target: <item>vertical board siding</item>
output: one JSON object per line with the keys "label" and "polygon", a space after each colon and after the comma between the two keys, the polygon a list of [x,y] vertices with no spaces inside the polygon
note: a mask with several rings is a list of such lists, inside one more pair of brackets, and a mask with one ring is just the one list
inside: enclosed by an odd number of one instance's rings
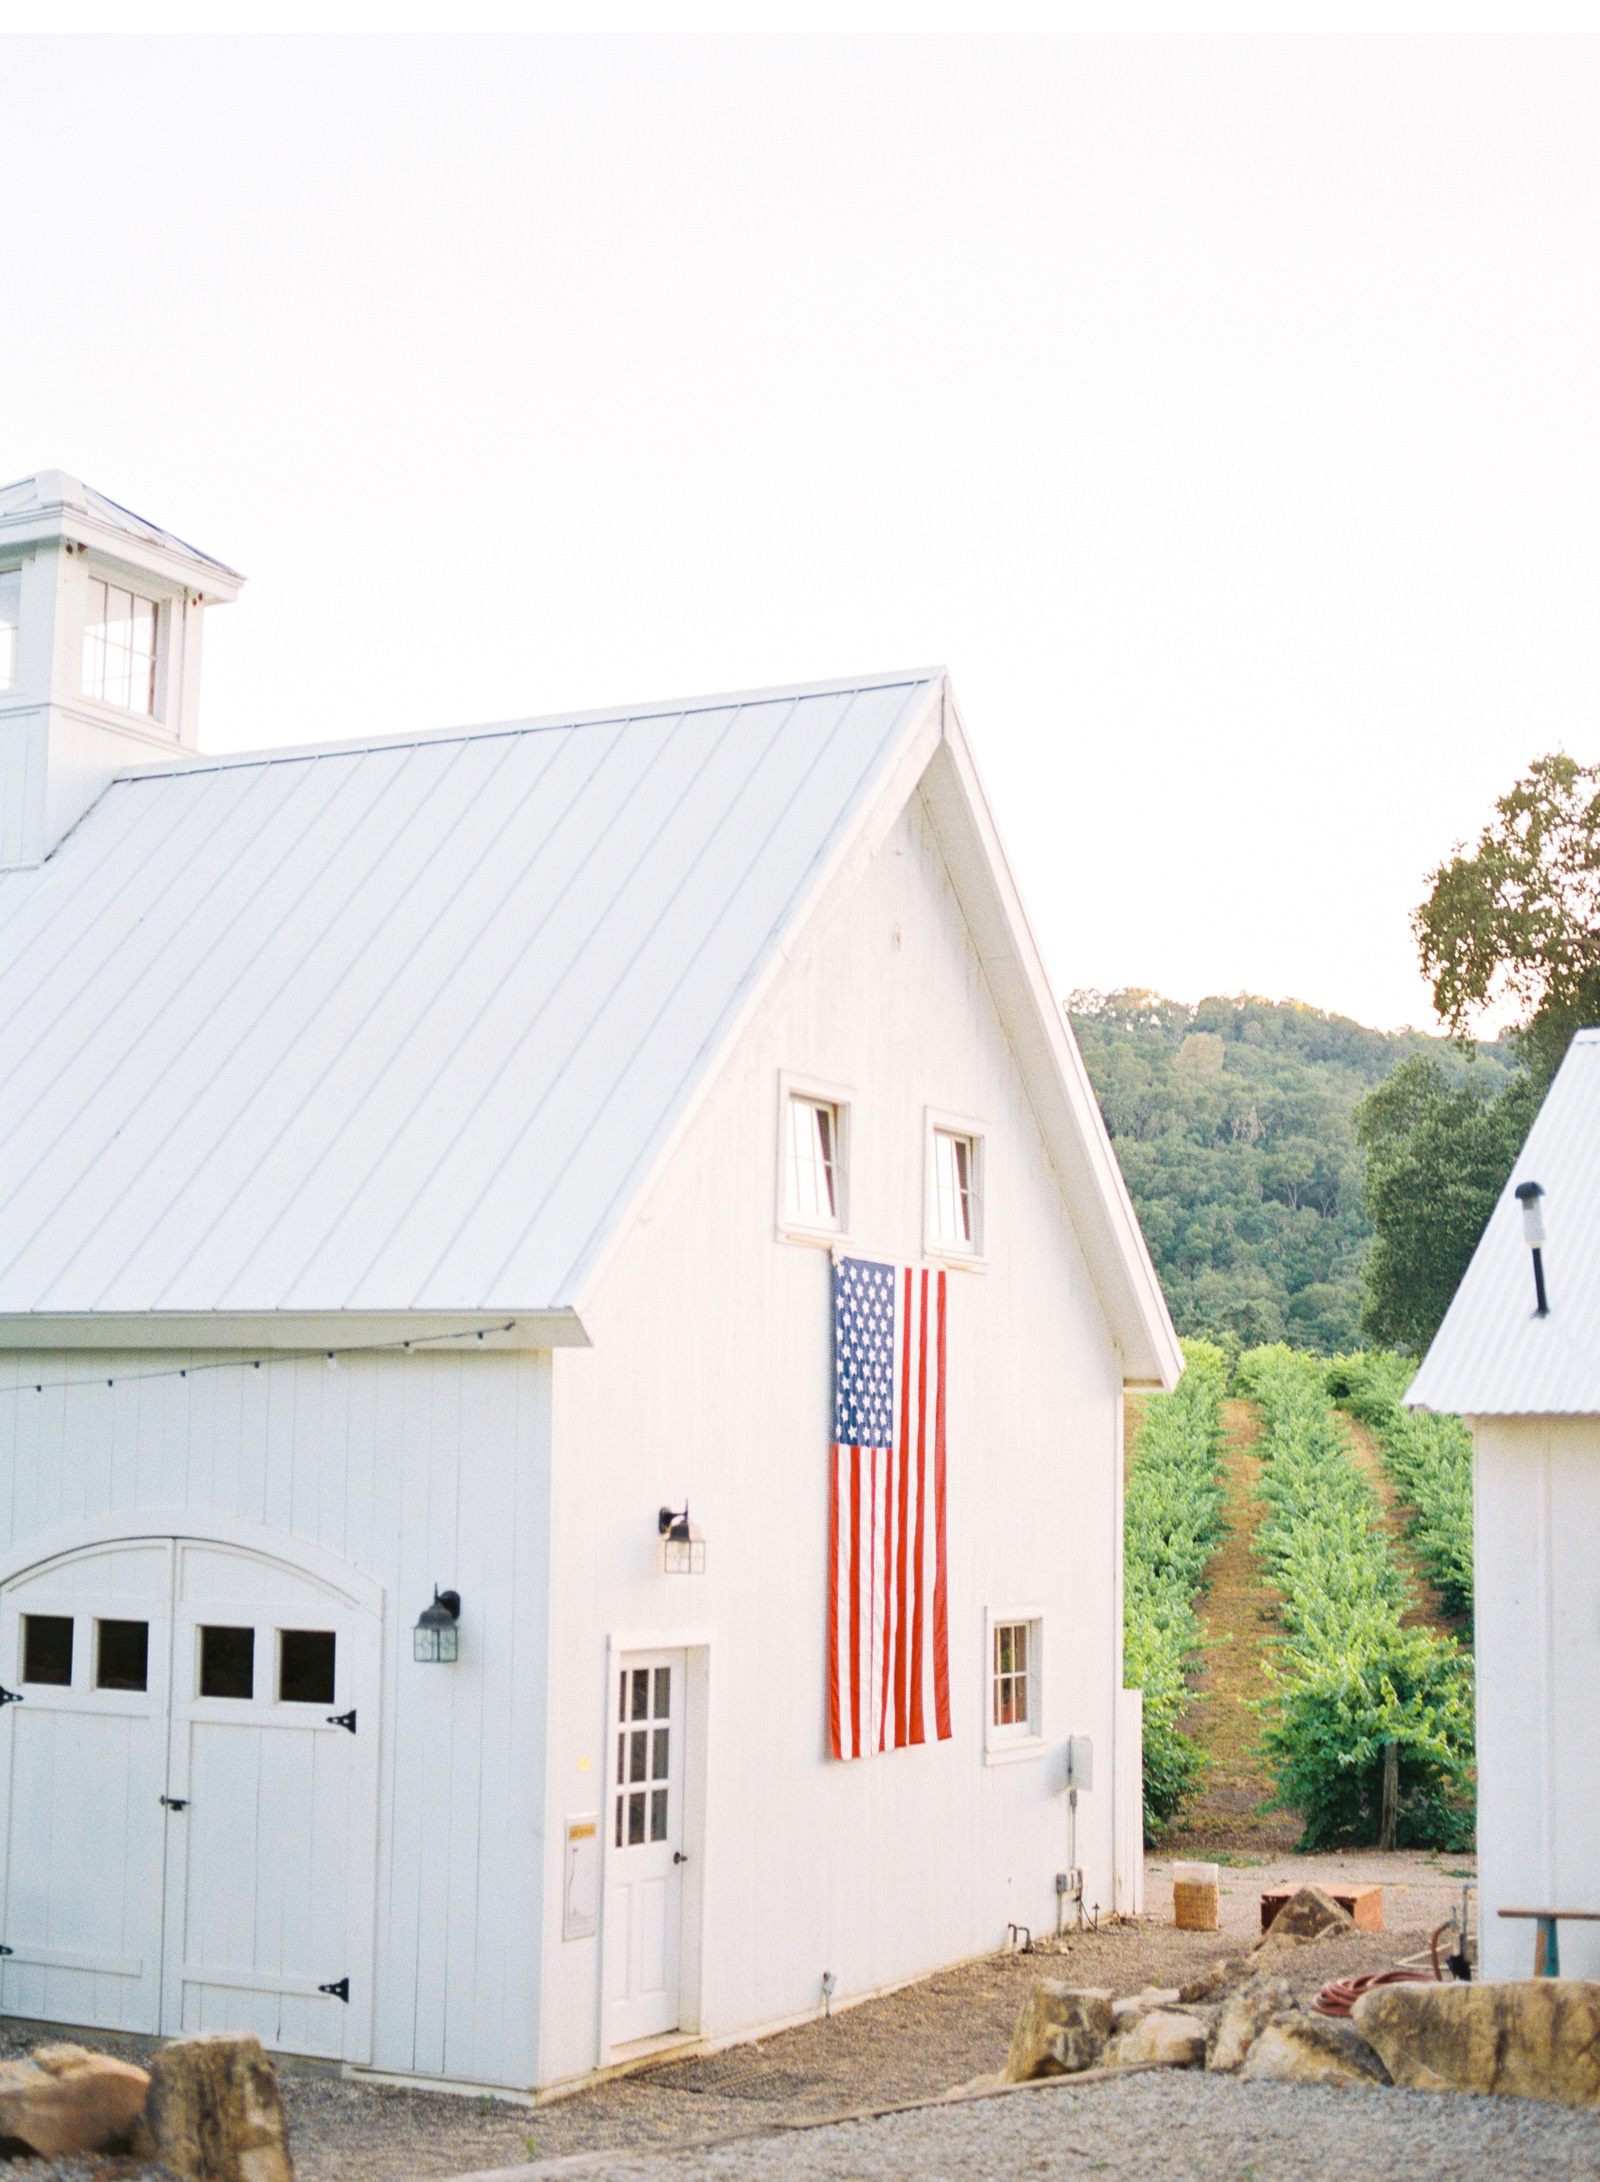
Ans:
{"label": "vertical board siding", "polygon": [[[1059,1752],[1068,1733],[1094,1738],[1096,1789],[1080,1798],[1078,1849],[1090,1900],[1112,1908],[1120,1364],[1040,1130],[926,814],[914,799],[852,884],[840,888],[732,1057],[670,1167],[640,1209],[587,1315],[595,1346],[554,1358],[555,1507],[548,1833],[602,1796],[580,1758],[602,1761],[603,1665],[609,1632],[711,1631],[708,1787],[704,1842],[701,2030],[723,2035],[818,2008],[825,1969],[846,1997],[1002,1944],[1007,1921],[1054,1927],[1054,1876],[1069,1860]],[[776,1238],[779,1071],[850,1089],[849,1248],[867,1257],[921,1258],[926,1108],[970,1115],[985,1132],[985,1269],[951,1271],[948,1523],[953,1740],[846,1764],[825,1757],[824,1646],[832,1342],[829,1252]],[[985,1608],[1044,1608],[1043,1758],[985,1766]],[[597,2058],[603,1935],[561,1942],[558,1855],[547,1856],[543,2082],[579,2074]],[[661,1575],[654,1513],[687,1497],[707,1540],[707,1574],[689,1580]]]}
{"label": "vertical board siding", "polygon": [[[119,1512],[180,1509],[201,1537],[209,1514],[256,1524],[323,1548],[384,1586],[373,2066],[527,2087],[536,2077],[538,1986],[549,1467],[549,1358],[485,1352],[341,1357],[330,1371],[322,1355],[224,1363],[204,1355],[57,1354],[0,1356],[0,1547],[13,1559],[32,1539],[74,1523],[113,1521]],[[454,1668],[419,1668],[412,1659],[412,1625],[437,1584],[463,1594],[462,1657]],[[286,1811],[301,1800],[291,1777],[297,1763],[319,1761],[281,1730],[260,1808]],[[300,2030],[316,2046],[314,2004],[256,1998],[291,2044]],[[220,2025],[241,2002],[198,1988],[185,2003],[197,2023]],[[233,1899],[226,1913],[244,1920],[275,1915],[265,1872],[262,1900]],[[121,1783],[108,1779],[104,1809],[120,1809]],[[37,1972],[41,2002],[51,1973]]]}
{"label": "vertical board siding", "polygon": [[[1593,1695],[1600,1678],[1600,1624],[1594,1612],[1595,1564],[1600,1542],[1600,1419],[1589,1416],[1484,1417],[1475,1421],[1475,1642],[1480,1940],[1484,1978],[1528,1977],[1533,1969],[1534,1929],[1530,1921],[1500,1919],[1503,1906],[1600,1908],[1594,1856],[1594,1813],[1600,1793],[1600,1724]],[[1558,1937],[1564,1977],[1600,1979],[1600,1925],[1563,1923]]]}

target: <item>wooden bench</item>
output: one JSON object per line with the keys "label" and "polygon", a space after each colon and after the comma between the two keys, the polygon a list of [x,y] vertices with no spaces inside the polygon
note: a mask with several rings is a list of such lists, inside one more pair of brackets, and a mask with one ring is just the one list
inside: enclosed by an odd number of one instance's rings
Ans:
{"label": "wooden bench", "polygon": [[1534,1976],[1558,1978],[1561,1974],[1559,1953],[1558,1924],[1559,1920],[1600,1922],[1600,1911],[1503,1908],[1497,1912],[1501,1918],[1536,1920]]}
{"label": "wooden bench", "polygon": [[[1316,1885],[1350,1915],[1358,1928],[1364,1931],[1380,1931],[1384,1929],[1383,1890],[1379,1885],[1351,1886],[1313,1881],[1304,1883]],[[1262,1891],[1260,1898],[1261,1929],[1266,1932],[1279,1912],[1300,1888],[1285,1886]]]}

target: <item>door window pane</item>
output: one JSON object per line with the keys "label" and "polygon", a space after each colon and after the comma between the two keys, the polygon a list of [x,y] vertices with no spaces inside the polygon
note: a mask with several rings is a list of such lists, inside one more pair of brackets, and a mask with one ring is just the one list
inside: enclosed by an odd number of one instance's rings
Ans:
{"label": "door window pane", "polygon": [[73,1618],[28,1614],[23,1617],[24,1635],[22,1679],[31,1683],[69,1687],[72,1678]]}
{"label": "door window pane", "polygon": [[661,1726],[653,1730],[652,1779],[665,1780],[669,1771],[669,1727]]}
{"label": "door window pane", "polygon": [[96,1688],[144,1692],[148,1686],[148,1648],[149,1626],[146,1621],[100,1620],[97,1624]]}
{"label": "door window pane", "polygon": [[665,1841],[667,1835],[668,1792],[664,1787],[652,1790],[651,1803],[651,1842]]}
{"label": "door window pane", "polygon": [[200,1693],[203,1697],[247,1699],[253,1697],[253,1661],[255,1632],[253,1627],[205,1626],[200,1629]]}
{"label": "door window pane", "polygon": [[640,1669],[633,1673],[632,1712],[634,1720],[648,1719],[650,1713],[649,1694],[650,1675],[648,1670]]}
{"label": "door window pane", "polygon": [[634,1791],[629,1798],[629,1819],[628,1842],[629,1846],[643,1844],[645,1837],[645,1795],[643,1791]]}
{"label": "door window pane", "polygon": [[663,1666],[655,1670],[654,1715],[658,1720],[669,1719],[671,1710],[671,1668]]}
{"label": "door window pane", "polygon": [[280,1702],[330,1704],[334,1703],[336,1633],[331,1631],[285,1630],[279,1632],[280,1640],[278,1697]]}
{"label": "door window pane", "polygon": [[631,1736],[631,1756],[630,1777],[631,1781],[641,1781],[647,1777],[646,1768],[647,1730],[637,1730]]}

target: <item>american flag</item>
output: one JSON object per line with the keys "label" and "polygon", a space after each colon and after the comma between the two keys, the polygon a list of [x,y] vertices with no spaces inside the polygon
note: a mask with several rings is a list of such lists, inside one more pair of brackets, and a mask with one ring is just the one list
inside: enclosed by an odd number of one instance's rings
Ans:
{"label": "american flag", "polygon": [[938,1740],[950,1739],[946,1514],[946,1272],[842,1257],[834,1262],[835,1414],[830,1466],[830,1542],[828,1668],[831,1748],[836,1758],[860,1757],[927,1741],[930,1710]]}

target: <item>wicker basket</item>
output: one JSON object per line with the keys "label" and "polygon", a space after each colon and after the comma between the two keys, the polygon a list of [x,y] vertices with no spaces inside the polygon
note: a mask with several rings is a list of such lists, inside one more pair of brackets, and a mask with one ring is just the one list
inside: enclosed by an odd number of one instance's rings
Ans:
{"label": "wicker basket", "polygon": [[1220,1929],[1220,1909],[1218,1868],[1215,1864],[1179,1863],[1174,1868],[1174,1924],[1179,1929],[1198,1931],[1216,1931]]}

